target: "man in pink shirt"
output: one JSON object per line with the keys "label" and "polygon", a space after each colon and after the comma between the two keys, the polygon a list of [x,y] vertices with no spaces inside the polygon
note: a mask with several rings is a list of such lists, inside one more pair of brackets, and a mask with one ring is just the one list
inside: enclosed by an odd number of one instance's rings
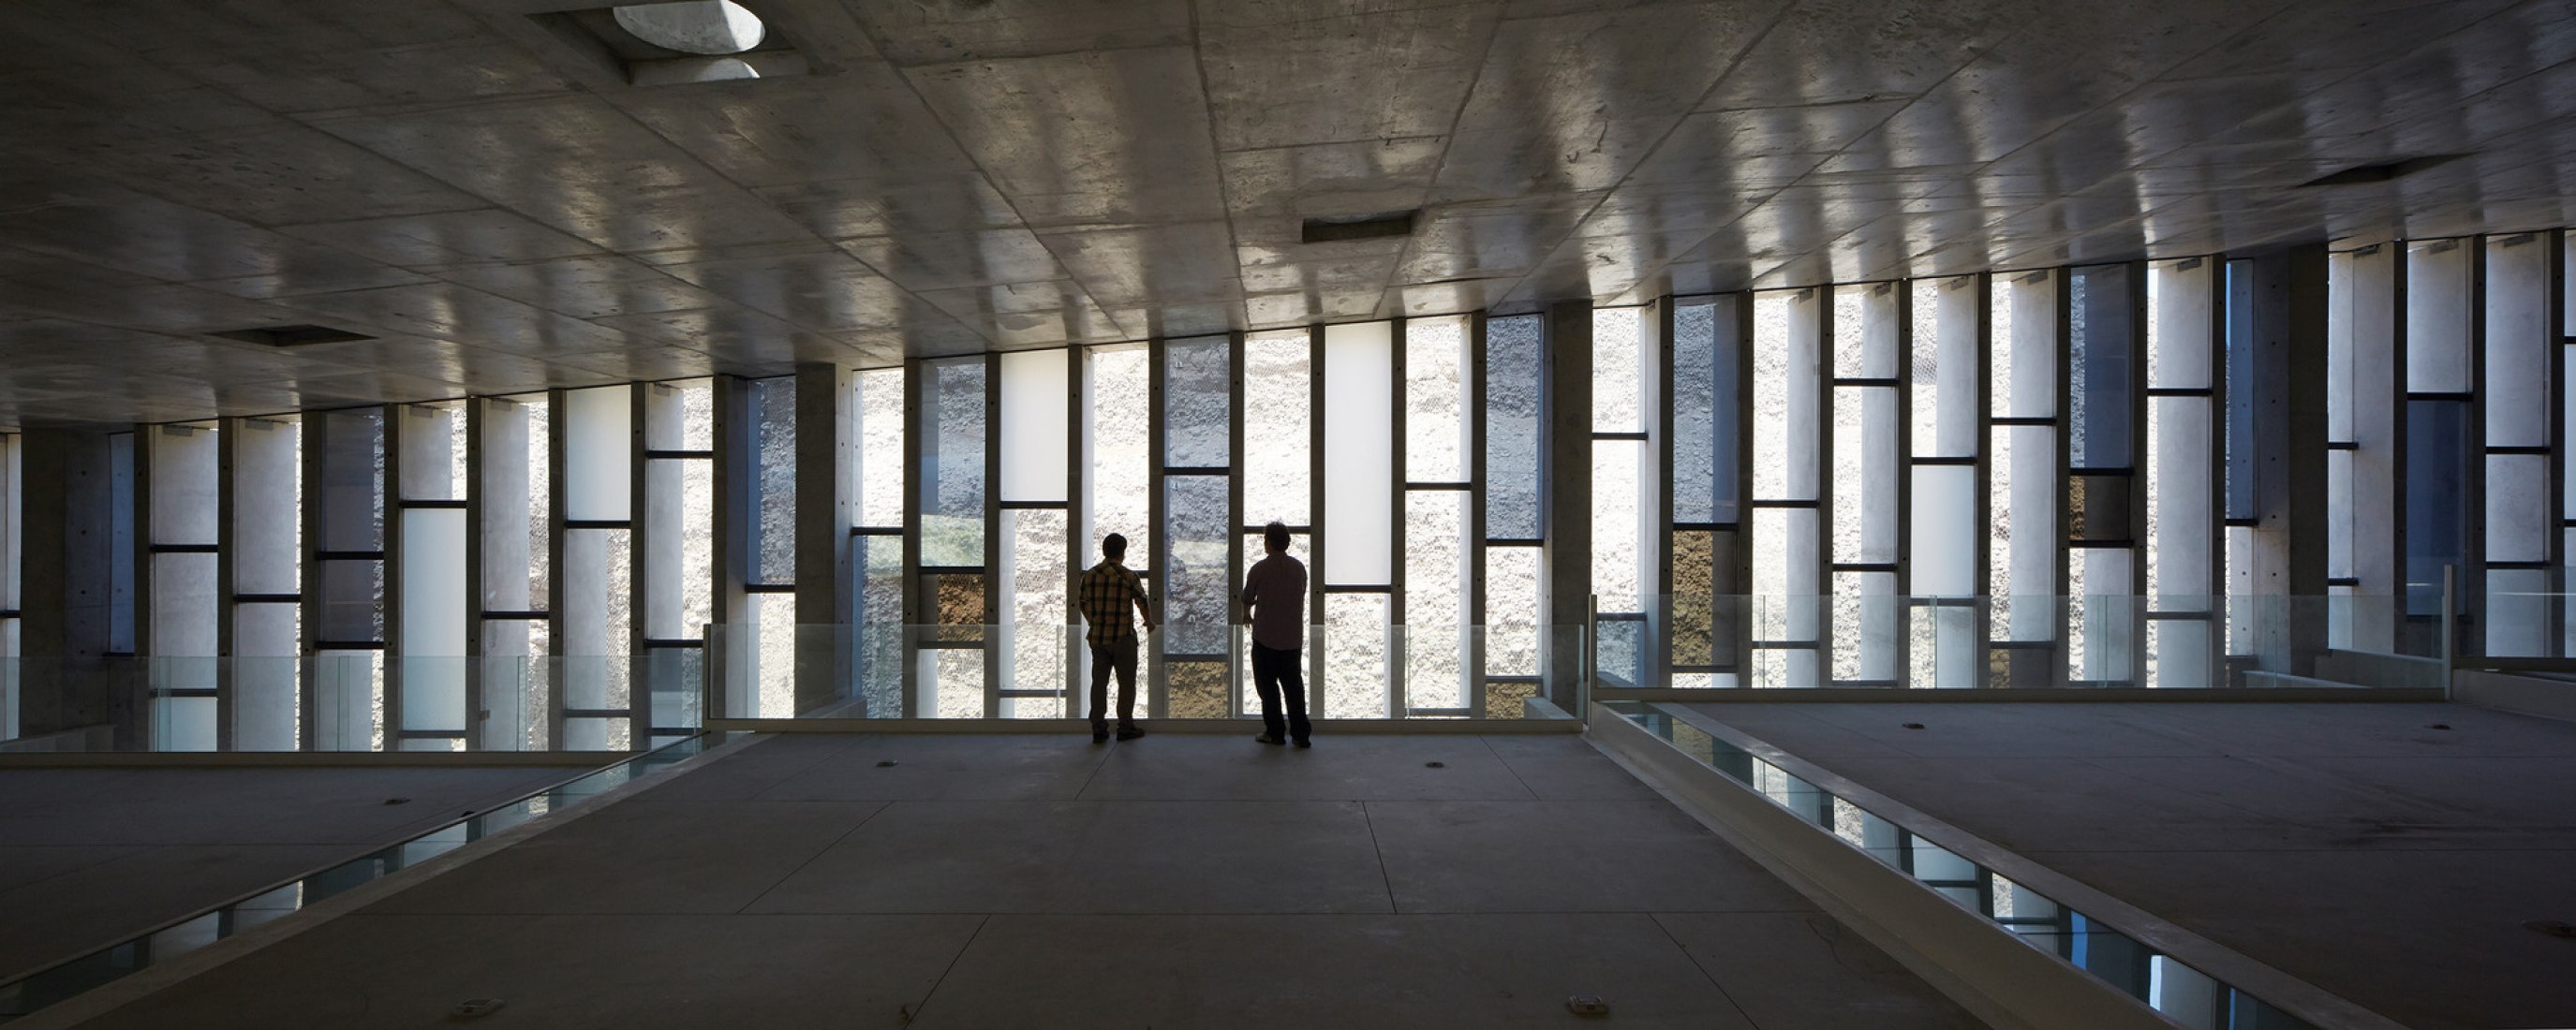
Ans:
{"label": "man in pink shirt", "polygon": [[[1308,582],[1305,565],[1286,553],[1291,538],[1284,524],[1274,521],[1263,529],[1268,556],[1256,563],[1246,576],[1241,594],[1252,630],[1251,661],[1256,688],[1261,701],[1265,730],[1256,740],[1278,746],[1292,737],[1298,747],[1310,747],[1310,732],[1300,660]],[[1279,710],[1284,681],[1289,716],[1284,727]]]}

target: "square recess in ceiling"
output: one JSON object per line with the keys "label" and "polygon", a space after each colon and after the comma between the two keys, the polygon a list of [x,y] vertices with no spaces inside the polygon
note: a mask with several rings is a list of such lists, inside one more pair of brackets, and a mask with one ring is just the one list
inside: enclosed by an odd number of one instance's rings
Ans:
{"label": "square recess in ceiling", "polygon": [[805,55],[796,49],[775,24],[728,0],[685,0],[681,2],[562,9],[527,13],[527,18],[594,67],[635,86],[657,86],[808,75],[813,70]]}
{"label": "square recess in ceiling", "polygon": [[219,338],[276,347],[288,347],[376,339],[372,336],[319,325],[299,324],[211,332],[206,334]]}

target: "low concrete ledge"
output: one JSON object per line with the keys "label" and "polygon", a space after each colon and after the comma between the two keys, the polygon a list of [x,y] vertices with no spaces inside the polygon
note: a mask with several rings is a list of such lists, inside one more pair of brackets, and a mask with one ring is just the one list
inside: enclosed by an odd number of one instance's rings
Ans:
{"label": "low concrete ledge", "polygon": [[2509,712],[2563,720],[2576,720],[2576,680],[2553,677],[2475,670],[2460,670],[2454,674],[2453,700],[2460,703]]}
{"label": "low concrete ledge", "polygon": [[[1755,790],[1701,764],[1627,719],[1596,706],[1588,737],[1744,853],[1978,1017],[2001,1030],[2056,1030],[2072,1026],[2110,1030],[2168,1030],[2175,1025],[2152,1008],[2056,956],[2033,947],[2002,926],[1949,900],[1780,807]],[[2398,1025],[2284,973],[2189,933],[1910,808],[1687,710],[1666,710],[1669,714],[1923,836],[1927,840],[2127,933],[2193,967],[2329,1030],[2399,1030]]]}
{"label": "low concrete ledge", "polygon": [[1632,701],[1699,704],[1836,703],[2127,703],[2150,702],[2203,703],[2383,702],[2388,703],[2440,702],[2446,699],[2439,688],[2358,687],[2347,683],[2291,677],[2299,683],[2273,688],[2030,688],[2001,689],[1809,688],[1746,689],[1645,688],[1598,688],[1593,691],[1593,701]]}
{"label": "low concrete ledge", "polygon": [[118,752],[61,751],[49,752],[0,753],[0,768],[207,768],[345,767],[531,767],[598,768],[634,757],[638,752],[617,751],[351,752]]}
{"label": "low concrete ledge", "polygon": [[[169,987],[320,927],[335,919],[609,807],[613,803],[653,789],[768,738],[749,737],[723,742],[656,774],[617,785],[572,806],[557,809],[302,907],[282,916],[143,969],[8,1022],[9,1030],[68,1030]],[[256,889],[162,926],[176,925],[308,877],[331,866],[327,865]],[[618,752],[619,760],[636,757],[636,753]]]}
{"label": "low concrete ledge", "polygon": [[[1091,723],[1085,719],[878,719],[818,717],[791,719],[707,719],[705,729],[773,733],[810,733],[1088,735]],[[1457,718],[1316,720],[1313,724],[1315,736],[1415,734],[1545,734],[1582,732],[1583,722],[1571,718],[1532,718],[1514,719],[1471,719]],[[1222,719],[1165,719],[1136,720],[1148,733],[1191,734],[1259,733],[1262,723],[1256,718]]]}

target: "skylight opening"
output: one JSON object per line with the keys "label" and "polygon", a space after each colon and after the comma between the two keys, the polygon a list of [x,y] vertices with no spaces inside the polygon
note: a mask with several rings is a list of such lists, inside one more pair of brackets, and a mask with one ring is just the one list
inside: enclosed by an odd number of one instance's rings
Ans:
{"label": "skylight opening", "polygon": [[688,0],[676,2],[619,6],[610,10],[618,25],[638,39],[673,51],[708,56],[739,54],[759,46],[767,37],[767,27],[758,16],[732,0]]}

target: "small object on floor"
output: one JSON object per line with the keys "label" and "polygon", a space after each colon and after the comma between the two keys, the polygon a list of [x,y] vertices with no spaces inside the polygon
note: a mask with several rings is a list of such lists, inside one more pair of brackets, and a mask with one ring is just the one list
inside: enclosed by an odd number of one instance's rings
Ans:
{"label": "small object on floor", "polygon": [[502,1007],[504,1003],[502,999],[481,998],[466,1001],[452,1010],[451,1016],[456,1019],[473,1019],[488,1015]]}
{"label": "small object on floor", "polygon": [[1924,724],[1915,722],[1902,723],[1903,728],[1914,730],[1920,730],[1926,728]]}
{"label": "small object on floor", "polygon": [[405,797],[393,797],[385,800],[383,804],[387,806],[401,805],[409,803],[412,799]]}
{"label": "small object on floor", "polygon": [[1589,1016],[1607,1016],[1610,1012],[1610,1007],[1601,997],[1590,995],[1575,995],[1569,997],[1566,1002],[1567,1009],[1574,1014]]}
{"label": "small object on floor", "polygon": [[888,768],[897,766],[898,762],[894,760],[881,760],[875,763],[878,768]]}
{"label": "small object on floor", "polygon": [[1282,745],[1286,743],[1285,738],[1264,732],[1255,737],[1256,742],[1269,745]]}
{"label": "small object on floor", "polygon": [[1116,734],[1117,740],[1124,741],[1137,739],[1145,735],[1145,731],[1138,727],[1122,727]]}
{"label": "small object on floor", "polygon": [[2523,924],[2526,928],[2545,935],[2566,939],[2576,939],[2576,925],[2564,921],[2545,920],[2527,922]]}
{"label": "small object on floor", "polygon": [[1429,761],[1425,763],[1425,768],[1445,768],[1445,763],[1440,761]]}
{"label": "small object on floor", "polygon": [[2446,723],[2436,723],[2428,725],[2428,729],[2443,731],[2448,731],[2454,728]]}

